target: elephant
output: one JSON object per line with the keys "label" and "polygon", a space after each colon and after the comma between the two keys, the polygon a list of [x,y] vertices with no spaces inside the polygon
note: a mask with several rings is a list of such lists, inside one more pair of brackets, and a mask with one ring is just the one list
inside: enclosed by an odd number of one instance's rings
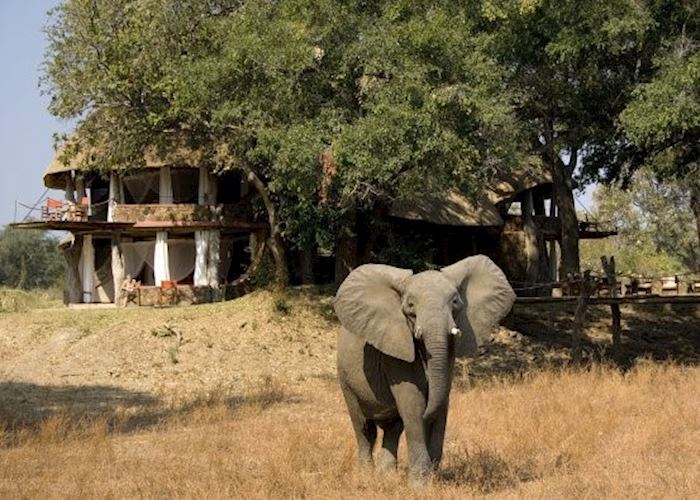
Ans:
{"label": "elephant", "polygon": [[337,349],[337,366],[338,378],[356,437],[360,462],[371,465],[378,426],[383,430],[381,449],[378,453],[377,466],[383,470],[396,470],[399,437],[405,430],[409,456],[409,479],[416,484],[425,484],[441,461],[455,357],[475,354],[478,346],[489,338],[495,325],[511,310],[515,295],[504,273],[490,258],[476,254],[444,268],[417,273],[383,264],[364,264],[353,270],[338,288],[333,305],[341,324]]}

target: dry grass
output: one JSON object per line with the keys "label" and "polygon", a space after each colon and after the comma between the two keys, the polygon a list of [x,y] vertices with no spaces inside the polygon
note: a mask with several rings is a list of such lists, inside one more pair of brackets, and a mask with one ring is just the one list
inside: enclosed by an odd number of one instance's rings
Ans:
{"label": "dry grass", "polygon": [[[619,497],[693,497],[700,489],[700,371],[698,364],[696,312],[678,317],[656,315],[626,311],[625,336],[628,352],[651,357],[634,361],[631,370],[621,370],[603,360],[578,369],[566,368],[567,337],[554,331],[569,320],[566,315],[517,313],[498,341],[460,374],[452,397],[444,461],[431,486],[417,493],[406,486],[406,446],[402,442],[399,473],[381,477],[356,465],[354,439],[339,389],[332,376],[336,325],[328,313],[328,300],[303,291],[281,298],[263,291],[230,303],[183,309],[68,312],[9,314],[0,319],[0,498],[150,497],[223,498],[462,498],[476,496],[560,498]],[[591,317],[589,352],[604,349],[606,317]],[[642,348],[667,329],[674,342],[656,339],[653,351]],[[178,364],[168,362],[168,350],[177,347]],[[175,330],[174,334],[153,335],[165,324]],[[682,363],[650,359],[677,357]]]}
{"label": "dry grass", "polygon": [[78,430],[73,419],[59,413],[47,417],[13,446],[0,450],[0,497],[89,497],[402,498],[416,496],[455,498],[488,494],[509,497],[690,497],[700,491],[700,403],[696,393],[700,384],[700,369],[646,363],[623,375],[611,368],[597,366],[585,371],[551,371],[532,374],[518,383],[503,381],[488,383],[468,392],[456,391],[452,401],[444,463],[432,485],[418,493],[405,486],[405,444],[402,444],[401,469],[396,475],[378,476],[355,465],[355,445],[338,389],[330,381],[307,382],[304,392],[291,394],[280,384],[271,380],[234,403],[220,395],[163,410],[157,423],[139,428],[121,428],[119,423],[97,416],[81,423]]}

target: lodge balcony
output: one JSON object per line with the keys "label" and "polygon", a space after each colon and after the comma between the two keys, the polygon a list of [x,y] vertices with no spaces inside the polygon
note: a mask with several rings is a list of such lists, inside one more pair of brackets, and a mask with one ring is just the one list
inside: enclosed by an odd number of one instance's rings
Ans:
{"label": "lodge balcony", "polygon": [[13,224],[17,227],[85,232],[120,230],[177,229],[195,229],[212,228],[250,230],[258,230],[266,226],[255,221],[253,204],[248,198],[232,203],[202,204],[188,203],[120,204],[115,202],[94,204],[90,205],[87,198],[78,203],[49,198],[41,208],[41,220]]}
{"label": "lodge balcony", "polygon": [[[603,221],[579,221],[579,239],[600,239],[615,235],[617,234],[617,229],[611,222]],[[554,217],[539,215],[533,215],[532,218],[536,228],[546,241],[560,240],[561,230],[561,222],[559,217]],[[524,227],[524,219],[522,215],[510,215],[506,218],[504,231],[509,232],[513,232],[522,231]]]}

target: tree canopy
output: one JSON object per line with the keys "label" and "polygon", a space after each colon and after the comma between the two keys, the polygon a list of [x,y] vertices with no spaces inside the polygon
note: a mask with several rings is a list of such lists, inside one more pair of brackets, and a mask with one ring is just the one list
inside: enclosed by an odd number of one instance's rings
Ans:
{"label": "tree canopy", "polygon": [[57,240],[48,236],[46,232],[11,229],[7,227],[0,231],[0,284],[7,287],[24,289],[47,288],[59,283],[65,268],[64,260],[57,247]]}

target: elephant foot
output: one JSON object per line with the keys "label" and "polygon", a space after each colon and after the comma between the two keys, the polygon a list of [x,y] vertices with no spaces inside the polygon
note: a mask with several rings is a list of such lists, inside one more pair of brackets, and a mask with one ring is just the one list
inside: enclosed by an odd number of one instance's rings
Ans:
{"label": "elephant foot", "polygon": [[430,482],[432,478],[434,469],[433,468],[432,463],[426,456],[426,460],[424,460],[412,465],[409,469],[409,483],[413,489],[426,487]]}

